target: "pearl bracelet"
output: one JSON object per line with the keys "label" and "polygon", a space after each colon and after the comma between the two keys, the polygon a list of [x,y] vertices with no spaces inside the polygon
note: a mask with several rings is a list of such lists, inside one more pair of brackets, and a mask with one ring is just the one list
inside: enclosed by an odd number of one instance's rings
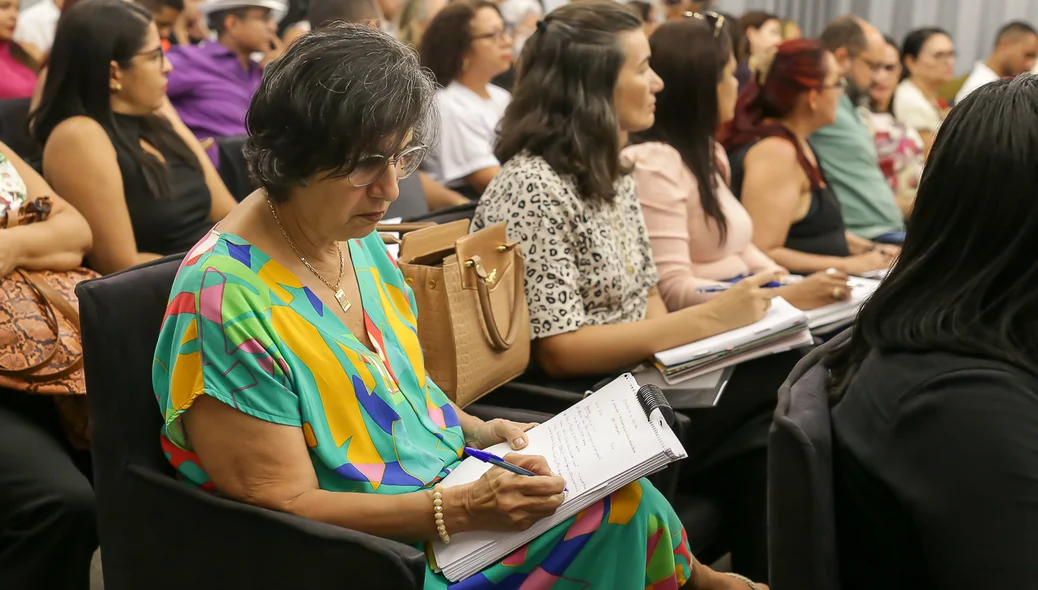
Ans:
{"label": "pearl bracelet", "polygon": [[443,488],[441,484],[436,484],[433,488],[433,501],[434,517],[438,535],[444,544],[450,544],[450,537],[446,529],[443,513],[443,497],[442,492]]}
{"label": "pearl bracelet", "polygon": [[738,574],[730,573],[726,572],[725,575],[746,583],[751,590],[758,590],[759,586],[751,580],[745,577]]}

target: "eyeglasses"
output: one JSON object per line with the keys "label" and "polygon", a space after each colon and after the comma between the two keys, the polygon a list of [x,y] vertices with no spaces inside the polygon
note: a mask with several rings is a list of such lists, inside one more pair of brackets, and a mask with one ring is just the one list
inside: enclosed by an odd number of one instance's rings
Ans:
{"label": "eyeglasses", "polygon": [[713,27],[713,32],[714,38],[718,38],[722,32],[725,22],[725,17],[718,13],[711,11],[707,11],[702,13],[689,11],[684,13],[684,17],[689,18],[695,18],[704,22]]}
{"label": "eyeglasses", "polygon": [[881,65],[878,71],[882,71],[888,73],[893,73],[897,71],[899,67],[899,64],[885,64]]}
{"label": "eyeglasses", "polygon": [[390,165],[394,165],[396,177],[398,179],[405,179],[416,171],[424,159],[428,151],[428,146],[420,145],[406,149],[393,158],[388,158],[382,155],[363,156],[352,171],[345,176],[355,188],[361,188],[371,185],[380,179]]}
{"label": "eyeglasses", "polygon": [[506,27],[490,33],[475,35],[472,36],[472,40],[475,41],[483,39],[491,39],[498,42],[501,42],[512,38],[513,32],[512,27]]}
{"label": "eyeglasses", "polygon": [[835,83],[831,84],[824,84],[820,87],[823,89],[838,89],[844,91],[848,88],[848,80],[844,77],[840,77]]}
{"label": "eyeglasses", "polygon": [[152,50],[137,53],[136,56],[144,57],[150,60],[157,60],[161,66],[165,66],[165,53],[161,45],[160,46]]}
{"label": "eyeglasses", "polygon": [[948,60],[955,59],[957,55],[956,51],[952,50],[953,51],[937,52],[929,55],[930,58],[937,61],[944,61]]}

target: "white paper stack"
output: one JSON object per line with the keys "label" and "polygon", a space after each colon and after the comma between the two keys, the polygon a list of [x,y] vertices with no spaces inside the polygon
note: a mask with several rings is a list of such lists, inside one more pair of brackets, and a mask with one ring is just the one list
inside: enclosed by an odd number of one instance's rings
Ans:
{"label": "white paper stack", "polygon": [[811,344],[813,340],[807,327],[808,323],[806,315],[780,297],[776,297],[764,318],[753,324],[655,354],[654,360],[668,384],[677,384],[704,374],[754,359],[795,349]]}
{"label": "white paper stack", "polygon": [[808,319],[808,325],[812,333],[820,335],[827,335],[852,324],[856,318],[862,306],[879,286],[880,280],[857,278],[852,277],[849,281],[851,288],[851,295],[849,299],[804,312]]}
{"label": "white paper stack", "polygon": [[[436,564],[450,581],[458,581],[480,572],[557,525],[624,486],[661,469],[670,463],[686,457],[686,452],[669,426],[661,420],[650,422],[646,411],[637,396],[638,384],[631,374],[625,374],[595,393],[544,423],[528,431],[529,446],[522,453],[544,456],[552,470],[565,479],[568,490],[566,499],[553,516],[541,520],[527,531],[510,533],[476,531],[451,534],[451,544],[433,543]],[[478,480],[492,466],[468,457],[441,482],[446,487],[462,485]],[[511,451],[505,442],[486,449],[500,457]]]}

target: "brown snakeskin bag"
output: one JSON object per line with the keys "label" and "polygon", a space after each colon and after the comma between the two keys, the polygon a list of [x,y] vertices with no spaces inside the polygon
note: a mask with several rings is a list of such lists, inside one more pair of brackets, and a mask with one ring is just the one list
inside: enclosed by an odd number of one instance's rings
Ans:
{"label": "brown snakeskin bag", "polygon": [[78,305],[74,290],[79,282],[100,276],[95,272],[82,268],[63,272],[34,272],[18,269],[0,279],[0,386],[29,393],[54,396],[63,424],[72,444],[79,448],[89,448],[89,438]]}

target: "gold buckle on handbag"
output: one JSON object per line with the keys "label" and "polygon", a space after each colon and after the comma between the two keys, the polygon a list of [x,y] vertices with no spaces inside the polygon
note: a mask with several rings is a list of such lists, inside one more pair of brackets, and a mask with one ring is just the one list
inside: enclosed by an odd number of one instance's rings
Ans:
{"label": "gold buckle on handbag", "polygon": [[478,257],[475,257],[466,261],[466,267],[474,267],[476,275],[487,284],[491,285],[496,281],[497,273],[497,269],[492,269],[488,274],[482,265]]}

